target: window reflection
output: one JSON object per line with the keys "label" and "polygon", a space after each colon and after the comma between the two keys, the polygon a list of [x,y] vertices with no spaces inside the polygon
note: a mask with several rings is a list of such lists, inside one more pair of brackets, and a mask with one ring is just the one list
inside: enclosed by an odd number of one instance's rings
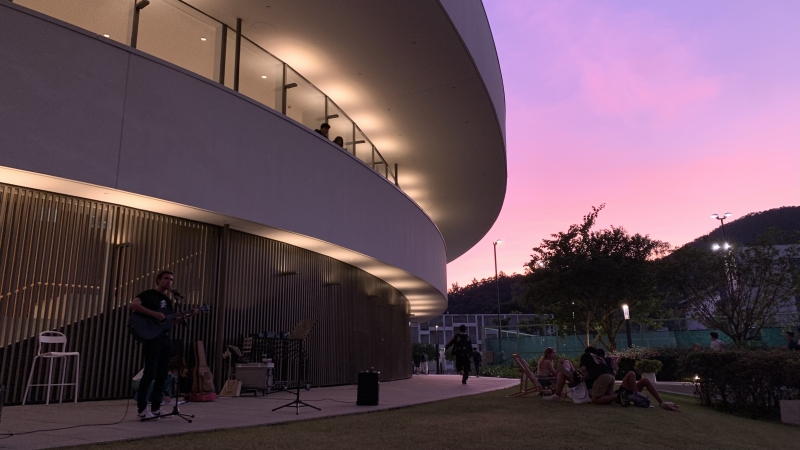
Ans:
{"label": "window reflection", "polygon": [[367,164],[371,166],[372,164],[372,144],[367,138],[361,130],[356,125],[355,132],[354,151],[354,155]]}
{"label": "window reflection", "polygon": [[171,0],[151,0],[150,4],[140,12],[137,48],[141,50],[210,79],[217,79],[214,72],[218,37],[221,33],[221,25],[214,20],[180,2]]}
{"label": "window reflection", "polygon": [[63,21],[124,44],[129,46],[129,28],[133,15],[133,2],[124,0],[15,0],[16,4],[26,7]]}
{"label": "window reflection", "polygon": [[336,104],[328,99],[327,117],[327,121],[331,127],[329,135],[330,139],[334,140],[337,136],[342,138],[343,143],[342,147],[349,152],[352,152],[354,127],[352,122]]}
{"label": "window reflection", "polygon": [[[372,143],[351,119],[332,101],[294,70],[242,35],[240,48],[238,92],[286,115],[309,128],[316,130],[324,123],[330,124],[328,138],[332,141],[339,135],[342,139],[343,148],[392,181],[396,180],[393,166],[383,159]],[[236,31],[178,0],[150,0],[149,4],[140,10],[137,49],[195,73],[233,88],[236,62]],[[14,0],[18,4],[122,43],[128,45],[133,28],[134,0]],[[224,79],[220,79],[222,64],[224,64]]]}
{"label": "window reflection", "polygon": [[[283,63],[248,40],[242,38],[240,57],[239,92],[265,105],[278,111],[282,111]],[[232,71],[229,77],[233,78]]]}
{"label": "window reflection", "polygon": [[286,83],[287,87],[286,98],[286,115],[295,120],[312,129],[319,129],[320,125],[325,122],[325,96],[317,89],[298,74],[292,68],[287,68],[286,75]]}

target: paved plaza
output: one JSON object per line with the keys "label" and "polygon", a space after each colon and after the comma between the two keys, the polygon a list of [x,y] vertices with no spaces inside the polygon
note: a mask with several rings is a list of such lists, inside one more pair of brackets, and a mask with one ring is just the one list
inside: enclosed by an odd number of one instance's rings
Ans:
{"label": "paved plaza", "polygon": [[258,397],[220,398],[214,402],[181,404],[181,412],[196,415],[192,424],[177,418],[162,419],[142,423],[137,419],[135,402],[123,400],[4,407],[0,424],[0,433],[22,433],[35,430],[53,429],[85,424],[107,424],[15,435],[6,439],[0,439],[0,449],[35,449],[106,442],[220,429],[264,425],[392,409],[507,388],[518,384],[519,380],[481,377],[471,377],[467,385],[462,385],[458,375],[428,375],[380,384],[380,400],[378,406],[359,406],[355,405],[357,388],[353,385],[312,389],[309,393],[301,390],[301,399],[323,410],[300,408],[298,416],[294,408],[285,408],[273,413],[272,409],[292,401],[294,396],[282,391]]}

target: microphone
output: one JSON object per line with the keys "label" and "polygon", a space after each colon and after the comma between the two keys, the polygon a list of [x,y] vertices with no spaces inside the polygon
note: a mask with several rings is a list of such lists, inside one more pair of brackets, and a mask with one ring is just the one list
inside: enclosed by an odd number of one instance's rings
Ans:
{"label": "microphone", "polygon": [[184,297],[184,296],[180,294],[177,290],[173,289],[171,289],[173,296],[179,299],[183,299]]}

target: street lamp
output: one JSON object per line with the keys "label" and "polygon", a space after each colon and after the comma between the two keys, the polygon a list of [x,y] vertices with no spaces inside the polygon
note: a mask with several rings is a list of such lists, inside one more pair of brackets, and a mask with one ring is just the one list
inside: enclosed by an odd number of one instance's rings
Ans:
{"label": "street lamp", "polygon": [[627,338],[628,348],[632,348],[632,340],[630,322],[630,317],[629,308],[627,304],[623,304],[622,307],[625,322],[626,326]]}
{"label": "street lamp", "polygon": [[[733,214],[727,211],[724,215],[714,214],[711,215],[712,218],[720,221],[722,230],[723,238],[724,243],[723,244],[724,249],[726,250],[730,248],[730,246],[727,242],[727,240],[724,225],[725,220]],[[713,244],[715,245],[711,247],[714,251],[718,250],[720,246],[717,244]]]}
{"label": "street lamp", "polygon": [[497,315],[498,333],[498,349],[499,357],[502,353],[502,339],[501,328],[500,297],[499,280],[498,276],[497,261],[497,256],[496,249],[498,244],[502,243],[501,238],[493,242],[494,254],[495,275],[496,285],[496,292],[498,307]]}
{"label": "street lamp", "polygon": [[440,365],[439,367],[440,361],[439,343],[438,336],[438,325],[435,326],[436,346],[436,366],[437,364],[436,373],[440,375]]}

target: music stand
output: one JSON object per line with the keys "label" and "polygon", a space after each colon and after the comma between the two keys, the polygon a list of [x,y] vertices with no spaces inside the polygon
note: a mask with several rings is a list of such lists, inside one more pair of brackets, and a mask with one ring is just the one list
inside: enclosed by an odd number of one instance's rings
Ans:
{"label": "music stand", "polygon": [[305,377],[305,367],[303,345],[310,332],[316,323],[316,319],[306,319],[300,321],[290,335],[290,338],[282,340],[283,351],[282,358],[282,365],[285,371],[288,369],[289,354],[296,355],[298,359],[298,368],[295,394],[295,400],[282,406],[273,409],[272,411],[276,411],[283,408],[293,406],[296,408],[296,415],[299,415],[299,407],[310,407],[320,412],[321,409],[300,400],[300,385],[305,383],[306,379],[300,380],[299,377]]}

